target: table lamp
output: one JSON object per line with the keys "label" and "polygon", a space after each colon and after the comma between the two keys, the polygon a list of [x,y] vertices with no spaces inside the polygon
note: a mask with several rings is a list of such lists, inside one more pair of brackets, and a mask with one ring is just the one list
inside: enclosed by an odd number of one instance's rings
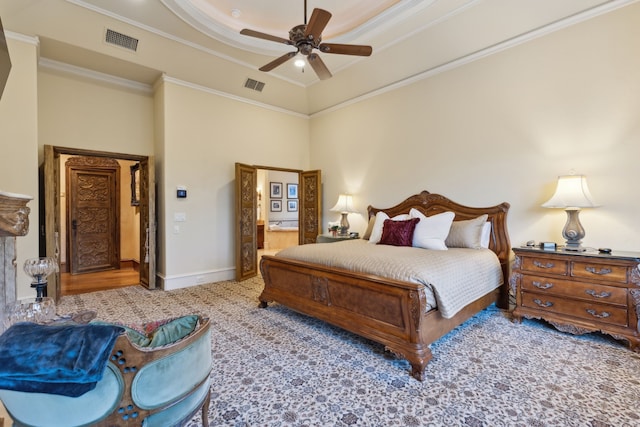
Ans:
{"label": "table lamp", "polygon": [[557,187],[553,196],[541,206],[548,208],[564,208],[567,214],[567,221],[562,231],[562,235],[566,240],[566,244],[563,250],[580,252],[587,250],[581,246],[581,241],[585,235],[585,231],[579,220],[579,213],[581,208],[597,207],[588,188],[585,175],[567,175],[558,177]]}
{"label": "table lamp", "polygon": [[340,194],[337,203],[330,210],[334,212],[340,212],[342,216],[340,223],[340,235],[343,236],[347,235],[350,225],[347,218],[348,214],[354,212],[352,196],[347,194]]}

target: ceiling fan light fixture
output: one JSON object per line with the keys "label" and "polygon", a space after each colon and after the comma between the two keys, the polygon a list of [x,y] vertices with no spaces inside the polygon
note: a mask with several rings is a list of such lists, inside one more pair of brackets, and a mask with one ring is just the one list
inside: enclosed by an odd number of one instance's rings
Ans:
{"label": "ceiling fan light fixture", "polygon": [[280,37],[248,29],[244,29],[239,32],[244,35],[285,44],[296,48],[296,51],[288,52],[258,69],[267,73],[291,59],[295,58],[294,65],[301,69],[308,63],[322,81],[332,76],[329,70],[318,54],[312,51],[317,49],[325,53],[334,53],[348,55],[369,56],[372,52],[371,46],[329,43],[322,43],[322,32],[332,16],[330,12],[319,8],[314,9],[308,23],[306,17],[306,0],[305,1],[305,9],[304,24],[293,27],[289,32],[289,40]]}

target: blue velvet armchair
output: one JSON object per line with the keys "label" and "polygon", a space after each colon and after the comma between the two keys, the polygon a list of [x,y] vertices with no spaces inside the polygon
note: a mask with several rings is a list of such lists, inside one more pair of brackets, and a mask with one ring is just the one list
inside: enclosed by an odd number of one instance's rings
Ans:
{"label": "blue velvet armchair", "polygon": [[196,329],[185,337],[176,342],[158,347],[140,347],[132,343],[126,332],[117,337],[103,376],[94,389],[77,397],[72,397],[56,394],[34,393],[1,389],[0,398],[16,426],[60,427],[83,426],[130,426],[163,427],[184,425],[201,409],[203,425],[208,426],[207,415],[210,397],[211,345],[209,319],[199,318]]}

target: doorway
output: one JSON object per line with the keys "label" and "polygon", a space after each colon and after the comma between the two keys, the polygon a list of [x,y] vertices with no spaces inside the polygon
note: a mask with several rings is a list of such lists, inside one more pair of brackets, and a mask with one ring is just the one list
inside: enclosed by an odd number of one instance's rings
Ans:
{"label": "doorway", "polygon": [[[235,206],[236,242],[236,280],[241,281],[258,275],[259,262],[258,255],[258,204],[259,200],[258,183],[258,170],[293,172],[298,175],[296,201],[298,229],[298,244],[314,243],[321,228],[321,174],[319,170],[305,171],[235,163],[235,187],[236,201]],[[283,200],[275,209],[289,208],[287,198],[289,194],[285,183],[273,190],[282,195],[280,199],[274,197],[273,200]],[[267,188],[262,188],[263,193],[268,191],[271,196],[272,189],[270,181]],[[264,203],[264,198],[260,196],[260,201]]]}
{"label": "doorway", "polygon": [[[41,202],[43,213],[40,217],[42,234],[41,255],[57,258],[62,271],[49,279],[48,294],[57,300],[63,295],[62,282],[62,274],[67,278],[70,262],[67,261],[71,252],[68,248],[70,232],[73,228],[73,219],[68,219],[67,202],[63,199],[69,195],[67,188],[65,168],[65,161],[72,156],[89,157],[102,164],[111,164],[118,163],[120,167],[120,180],[127,185],[122,185],[118,200],[120,205],[125,205],[130,210],[136,209],[134,248],[129,250],[138,268],[120,256],[124,252],[120,243],[108,250],[109,254],[115,261],[111,263],[111,278],[108,271],[99,273],[85,272],[76,275],[69,282],[70,289],[63,294],[69,294],[89,292],[124,286],[123,280],[133,285],[140,284],[151,289],[155,288],[155,268],[156,264],[155,243],[156,224],[155,213],[155,182],[154,163],[152,157],[51,146],[44,145],[45,161],[41,168],[42,185]],[[119,209],[116,213],[117,221],[122,225],[125,216]],[[123,239],[117,236],[114,240],[121,243]],[[93,275],[101,275],[99,279]]]}

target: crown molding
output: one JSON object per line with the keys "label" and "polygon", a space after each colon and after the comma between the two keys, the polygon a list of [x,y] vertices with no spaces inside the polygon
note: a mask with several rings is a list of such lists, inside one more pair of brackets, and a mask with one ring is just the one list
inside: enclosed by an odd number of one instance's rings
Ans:
{"label": "crown molding", "polygon": [[[281,113],[291,115],[296,117],[308,119],[309,115],[278,107],[269,104],[263,103],[239,96],[220,91],[207,87],[182,80],[164,74],[160,77],[162,81],[174,84],[210,94],[222,97],[254,106]],[[158,84],[157,81],[155,87]]]}
{"label": "crown molding", "polygon": [[58,72],[108,84],[114,86],[123,88],[148,95],[153,95],[153,90],[151,85],[134,81],[95,71],[46,58],[40,58],[38,64],[40,67]]}
{"label": "crown molding", "polygon": [[36,36],[28,36],[23,34],[17,33],[11,31],[5,30],[4,33],[6,38],[30,44],[37,46],[41,45],[40,44],[39,38]]}

